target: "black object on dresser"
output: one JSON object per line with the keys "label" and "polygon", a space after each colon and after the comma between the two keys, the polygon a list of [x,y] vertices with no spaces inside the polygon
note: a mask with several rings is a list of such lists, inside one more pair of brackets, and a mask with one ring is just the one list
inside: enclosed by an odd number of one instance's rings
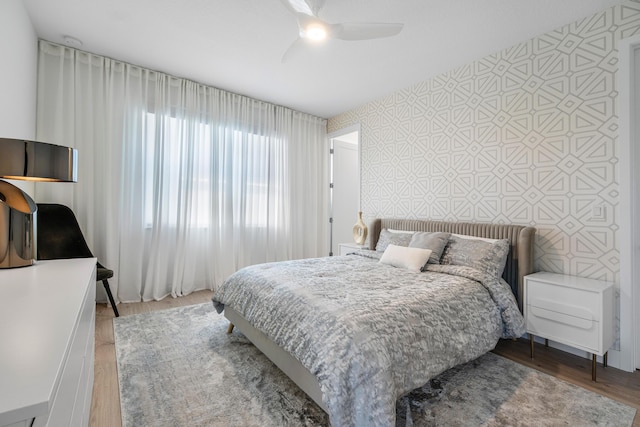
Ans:
{"label": "black object on dresser", "polygon": [[[59,204],[50,204],[38,203],[37,208],[37,260],[44,260],[78,258],[90,258],[94,257],[85,240],[74,213],[69,207]],[[97,262],[96,280],[102,282],[116,317],[120,317],[109,286],[108,279],[113,277],[114,272]]]}

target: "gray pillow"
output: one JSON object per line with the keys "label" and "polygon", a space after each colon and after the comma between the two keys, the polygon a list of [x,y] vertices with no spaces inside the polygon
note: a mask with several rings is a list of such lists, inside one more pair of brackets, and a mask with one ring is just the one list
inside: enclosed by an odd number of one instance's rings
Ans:
{"label": "gray pillow", "polygon": [[385,228],[381,230],[376,246],[376,251],[384,252],[388,245],[391,244],[398,246],[408,247],[414,232],[392,232]]}
{"label": "gray pillow", "polygon": [[489,274],[497,278],[501,277],[505,266],[510,247],[509,241],[505,239],[497,240],[493,242],[489,242],[471,237],[467,238],[451,235],[440,261],[441,264],[458,265],[467,266]]}
{"label": "gray pillow", "polygon": [[449,240],[451,233],[443,232],[417,232],[413,235],[408,247],[414,247],[426,249],[430,249],[432,252],[428,261],[428,263],[439,264],[443,252]]}

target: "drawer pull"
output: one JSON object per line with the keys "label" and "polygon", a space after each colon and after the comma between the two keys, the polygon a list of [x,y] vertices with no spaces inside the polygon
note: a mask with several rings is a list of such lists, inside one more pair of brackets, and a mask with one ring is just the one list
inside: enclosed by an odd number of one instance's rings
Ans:
{"label": "drawer pull", "polygon": [[560,313],[533,306],[530,307],[532,315],[541,318],[552,320],[552,321],[562,323],[571,326],[587,330],[591,329],[593,325],[593,320],[589,320],[578,317],[575,317]]}
{"label": "drawer pull", "polygon": [[597,316],[592,312],[585,308],[566,304],[542,298],[534,298],[531,303],[532,306],[555,312],[569,316],[576,317],[590,321],[598,320]]}

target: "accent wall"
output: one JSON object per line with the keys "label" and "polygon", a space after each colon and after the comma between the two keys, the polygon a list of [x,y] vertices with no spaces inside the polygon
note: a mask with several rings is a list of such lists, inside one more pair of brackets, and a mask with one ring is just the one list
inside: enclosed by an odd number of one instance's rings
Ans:
{"label": "accent wall", "polygon": [[535,269],[618,282],[619,250],[617,243],[619,195],[617,138],[618,134],[617,98],[618,40],[640,33],[640,2],[628,1],[601,12],[432,78],[332,118],[328,122],[328,133],[357,124],[361,125],[361,207],[367,222],[376,217],[395,217],[468,222],[510,223],[537,227]]}
{"label": "accent wall", "polygon": [[404,217],[436,220],[524,224],[537,227],[536,269],[615,281],[618,270],[618,251],[615,240],[618,201],[616,73],[618,60],[616,47],[618,40],[640,33],[640,3],[627,2],[430,79],[332,118],[328,122],[328,133],[359,123],[361,127],[362,210],[368,221],[376,217]]}

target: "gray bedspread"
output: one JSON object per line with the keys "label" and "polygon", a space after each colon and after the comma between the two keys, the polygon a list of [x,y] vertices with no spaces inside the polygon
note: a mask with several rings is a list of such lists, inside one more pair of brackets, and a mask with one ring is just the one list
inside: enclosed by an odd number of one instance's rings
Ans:
{"label": "gray bedspread", "polygon": [[352,255],[263,264],[244,268],[233,275],[214,293],[213,303],[219,313],[229,305],[277,344],[296,358],[317,377],[332,426],[395,426],[395,402],[398,397],[426,383],[429,379],[451,367],[474,359],[494,348],[499,338],[520,337],[524,332],[524,322],[510,288],[504,281],[489,277],[471,268],[430,264],[427,272],[414,272],[378,263],[374,251],[361,251]]}

